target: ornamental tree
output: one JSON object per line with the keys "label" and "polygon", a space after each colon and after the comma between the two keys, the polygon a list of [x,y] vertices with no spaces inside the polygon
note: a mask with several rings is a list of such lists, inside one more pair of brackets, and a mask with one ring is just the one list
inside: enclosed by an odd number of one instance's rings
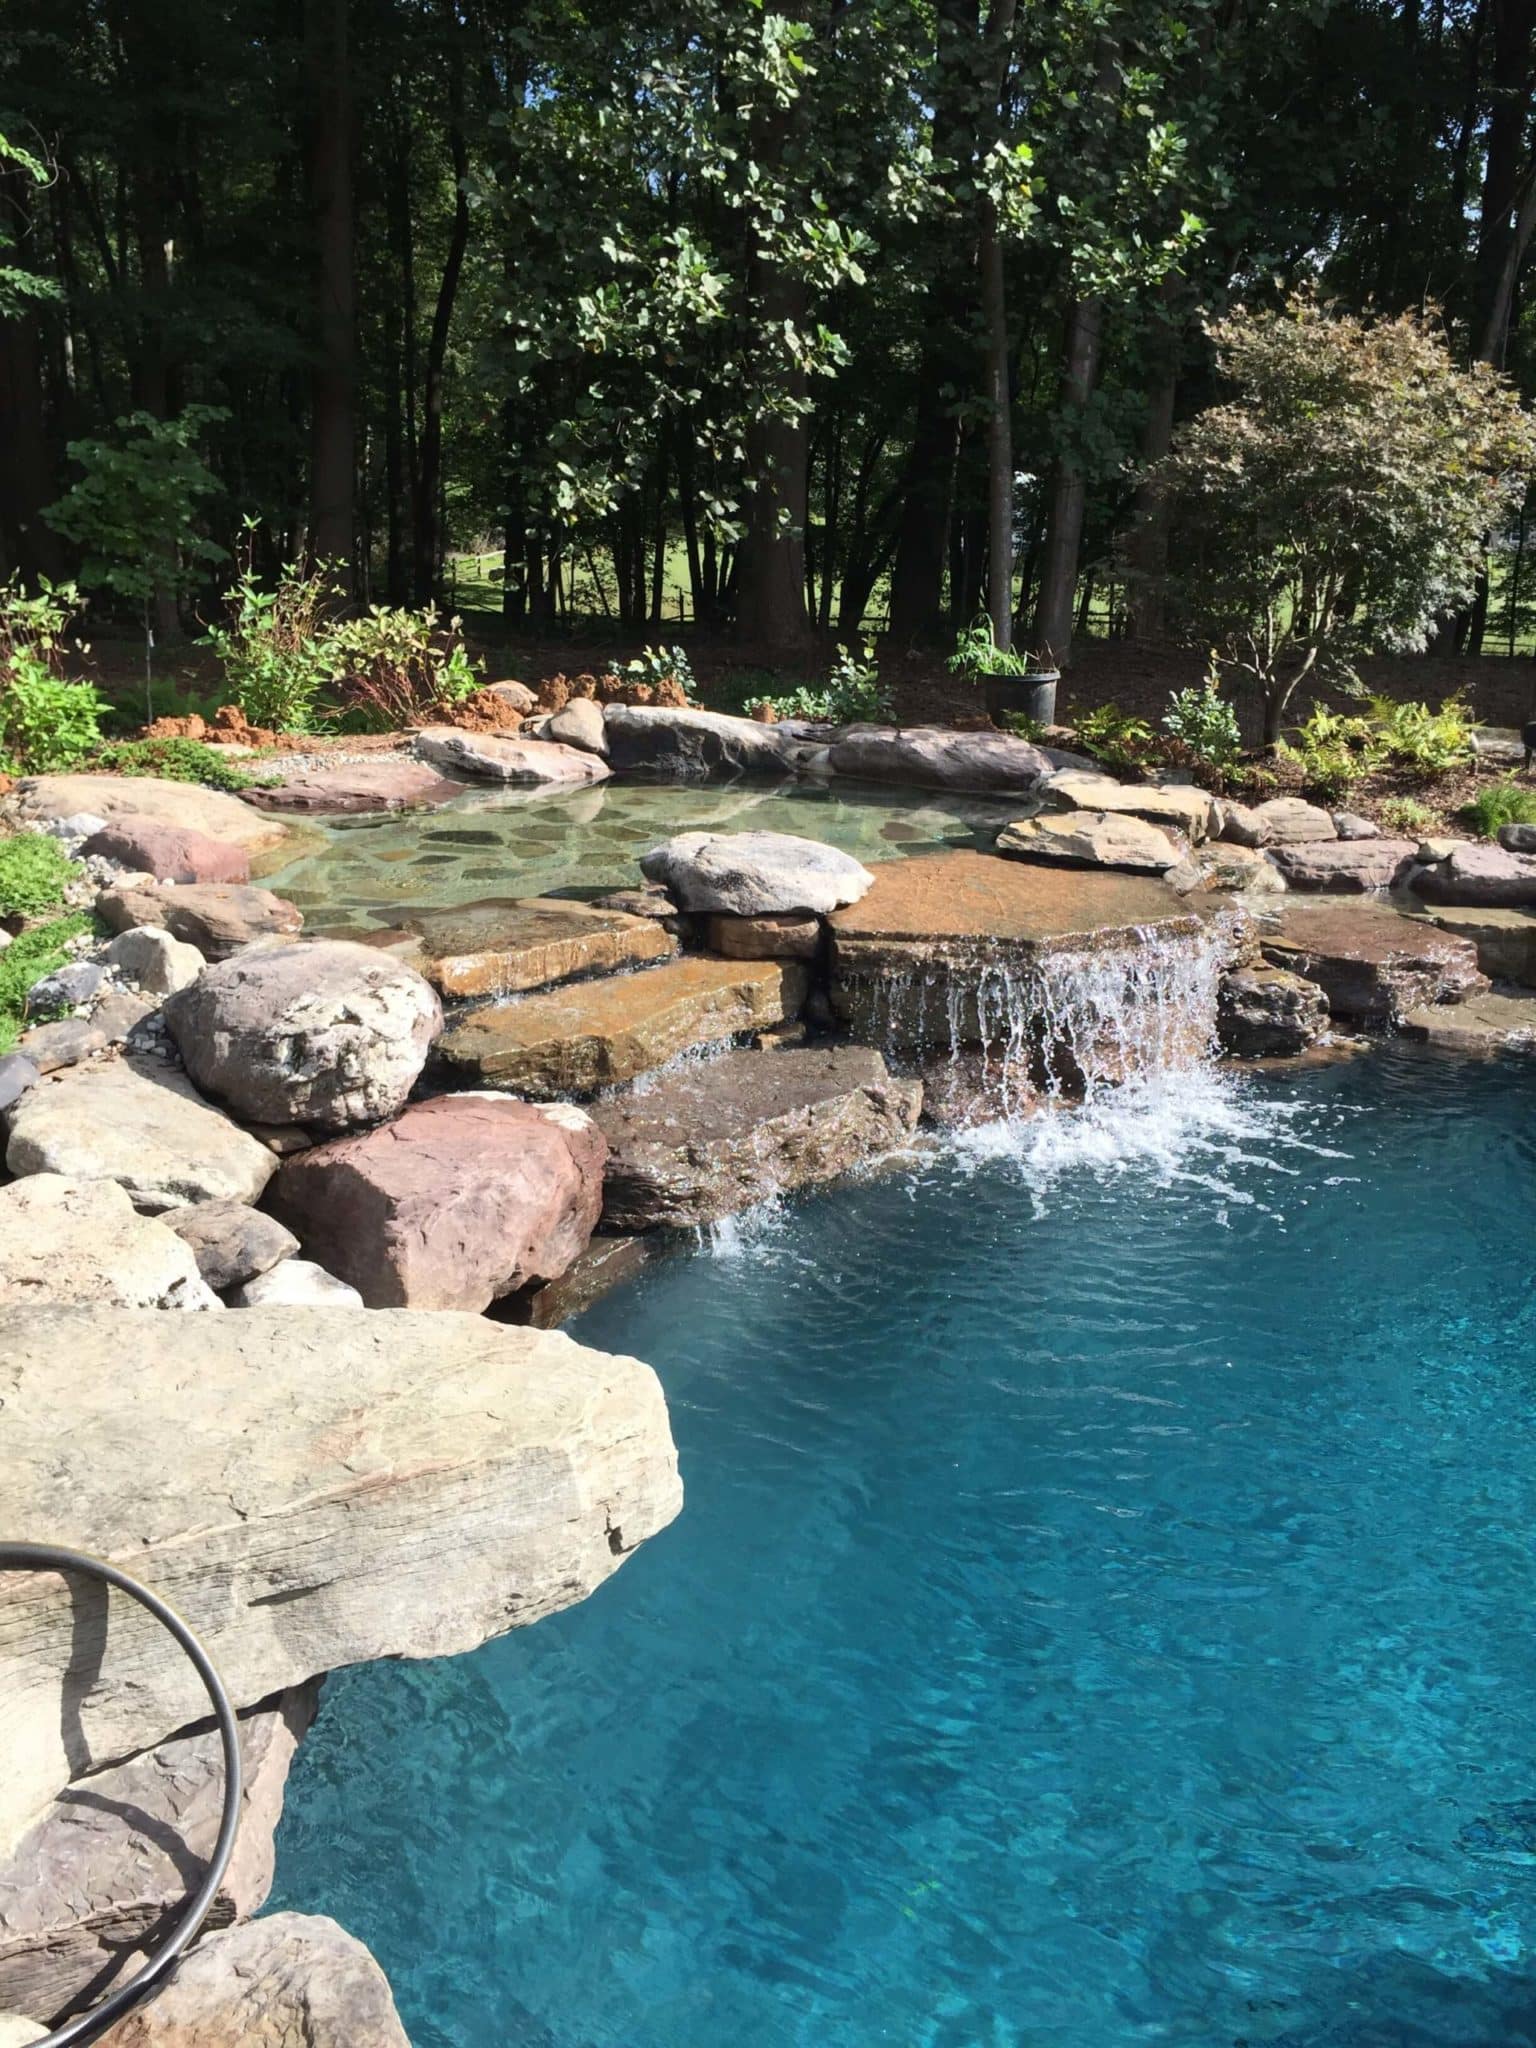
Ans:
{"label": "ornamental tree", "polygon": [[1536,426],[1507,381],[1486,364],[1458,365],[1436,318],[1411,313],[1380,321],[1344,315],[1303,291],[1278,311],[1237,310],[1208,329],[1228,397],[1185,424],[1155,475],[1177,504],[1178,554],[1166,582],[1190,636],[1258,687],[1263,699],[1265,744],[1277,743],[1287,705],[1304,680],[1359,690],[1355,661],[1366,651],[1422,652],[1434,621],[1472,599],[1489,533],[1522,498],[1536,459]]}

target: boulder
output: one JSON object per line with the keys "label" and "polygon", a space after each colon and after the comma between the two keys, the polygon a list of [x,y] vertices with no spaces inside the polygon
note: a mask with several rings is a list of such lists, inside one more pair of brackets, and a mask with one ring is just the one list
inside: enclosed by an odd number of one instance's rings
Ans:
{"label": "boulder", "polygon": [[381,1121],[401,1109],[443,1024],[440,999],[421,975],[367,946],[344,941],[315,941],[253,950],[210,969],[165,1004],[166,1022],[194,1081],[249,1120],[266,1124],[307,1124],[331,1131]]}
{"label": "boulder", "polygon": [[824,913],[859,900],[872,885],[873,875],[851,856],[830,845],[792,835],[763,831],[726,834],[698,831],[678,835],[641,856],[640,867],[648,879],[661,882],[682,910],[752,916],[798,911]]}
{"label": "boulder", "polygon": [[41,829],[46,835],[57,840],[72,857],[77,855],[86,842],[106,826],[106,819],[89,812],[80,812],[70,816],[49,818],[42,824]]}
{"label": "boulder", "polygon": [[525,716],[533,713],[539,709],[539,699],[536,692],[520,681],[508,679],[485,685],[486,693],[496,696],[520,714]]}
{"label": "boulder", "polygon": [[1382,828],[1369,818],[1344,810],[1338,810],[1331,813],[1331,821],[1337,837],[1343,840],[1357,840],[1376,839],[1383,836]]}
{"label": "boulder", "polygon": [[411,911],[402,921],[405,929],[368,939],[414,967],[445,995],[461,997],[489,994],[503,996],[589,974],[611,972],[672,957],[677,950],[677,938],[653,916],[564,899],[489,899],[445,907]]}
{"label": "boulder", "polygon": [[553,742],[463,731],[455,728],[428,728],[417,735],[416,748],[425,760],[471,779],[523,786],[545,785],[575,788],[605,780],[611,771],[606,763],[595,754]]}
{"label": "boulder", "polygon": [[702,1066],[666,1076],[642,1093],[615,1096],[593,1111],[610,1147],[604,1206],[604,1222],[616,1231],[697,1226],[803,1185],[832,1179],[904,1143],[916,1125],[922,1099],[921,1083],[891,1077],[879,1053],[861,1046],[837,1045],[782,1051],[737,1051]]}
{"label": "boulder", "polygon": [[1411,842],[1382,838],[1348,841],[1329,836],[1326,840],[1280,843],[1269,853],[1290,888],[1302,891],[1329,891],[1345,893],[1368,893],[1392,887],[1411,865],[1416,850]]}
{"label": "boulder", "polygon": [[47,1075],[76,1065],[107,1049],[111,1041],[108,1031],[95,1020],[68,1018],[31,1028],[17,1040],[17,1050],[40,1074]]}
{"label": "boulder", "polygon": [[250,881],[250,857],[247,845],[130,813],[104,826],[81,846],[82,857],[97,857],[134,874],[148,874],[157,880],[181,884],[207,883],[244,884]]}
{"label": "boulder", "polygon": [[8,1053],[0,1057],[0,1112],[10,1109],[40,1078],[41,1068],[28,1057],[19,1053]]}
{"label": "boulder", "polygon": [[1454,1005],[1427,1007],[1410,1012],[1401,1022],[1403,1035],[1463,1053],[1536,1053],[1536,995],[1528,991],[1494,991],[1479,992]]}
{"label": "boulder", "polygon": [[439,1056],[449,1073],[474,1085],[488,1083],[539,1098],[591,1093],[629,1080],[685,1051],[780,1024],[800,1011],[807,989],[805,967],[781,960],[735,961],[691,956],[636,974],[543,991],[506,1005],[478,1010],[450,1029],[438,1045]]}
{"label": "boulder", "polygon": [[207,963],[196,947],[177,939],[164,929],[140,925],[118,935],[107,947],[104,960],[127,981],[148,992],[162,996],[173,993],[195,981]]}
{"label": "boulder", "polygon": [[158,1012],[158,1001],[141,993],[124,990],[107,996],[95,1008],[90,1021],[93,1028],[102,1032],[112,1046],[125,1044],[144,1021]]}
{"label": "boulder", "polygon": [[[0,2004],[54,2018],[100,1996],[132,1962],[134,1951],[154,1945],[185,1903],[190,1870],[208,1862],[217,1836],[225,1789],[222,1747],[216,1730],[176,1738],[62,1791],[0,1866]],[[273,1841],[292,1755],[314,1715],[317,1687],[292,1688],[271,1708],[251,1712],[241,1719],[242,1796],[239,1835],[209,1916],[213,1928],[252,1916],[267,1899],[273,1878]]]}
{"label": "boulder", "polygon": [[47,2031],[42,2025],[19,2014],[0,2012],[0,2048],[30,2048],[30,2044],[44,2041]]}
{"label": "boulder", "polygon": [[160,1220],[190,1248],[203,1281],[217,1294],[261,1276],[300,1249],[297,1239],[274,1217],[239,1202],[221,1200],[185,1206],[164,1212]]}
{"label": "boulder", "polygon": [[1536,857],[1510,851],[1501,845],[1453,843],[1444,859],[1416,871],[1410,878],[1411,888],[1428,902],[1479,907],[1536,907]]}
{"label": "boulder", "polygon": [[1288,905],[1278,932],[1261,937],[1261,951],[1268,964],[1297,973],[1322,988],[1334,1018],[1386,1029],[1411,1011],[1431,1004],[1457,1002],[1487,987],[1471,943],[1383,905]]}
{"label": "boulder", "polygon": [[1339,835],[1333,814],[1296,797],[1277,797],[1252,808],[1229,802],[1219,805],[1220,837],[1234,843],[1256,848],[1326,841],[1339,837],[1377,836],[1372,833]]}
{"label": "boulder", "polygon": [[310,814],[356,814],[428,808],[445,804],[464,794],[463,784],[446,778],[420,761],[399,755],[307,769],[265,789],[251,791],[249,801],[262,810]]}
{"label": "boulder", "polygon": [[1261,851],[1223,841],[1209,841],[1163,877],[1180,895],[1232,894],[1252,897],[1285,895],[1285,878]]}
{"label": "boulder", "polygon": [[1438,928],[1470,941],[1474,945],[1480,970],[1492,979],[1536,988],[1536,909],[1491,908],[1486,910],[1447,908],[1415,913]]}
{"label": "boulder", "polygon": [[1536,823],[1511,822],[1500,827],[1497,836],[1499,845],[1504,849],[1513,853],[1527,855],[1536,854]]}
{"label": "boulder", "polygon": [[1107,813],[1140,819],[1154,825],[1176,830],[1195,846],[1214,834],[1217,824],[1217,805],[1207,792],[1189,784],[1124,784],[1104,775],[1065,770],[1053,772],[1040,786],[1040,794],[1047,808],[1054,811]]}
{"label": "boulder", "polygon": [[42,1013],[74,1008],[88,1003],[98,993],[105,978],[105,969],[98,962],[80,960],[69,962],[35,980],[27,991],[26,1003],[29,1012]]}
{"label": "boulder", "polygon": [[584,1312],[615,1287],[631,1281],[654,1259],[663,1241],[653,1235],[594,1235],[594,1239],[566,1273],[556,1280],[526,1290],[495,1305],[492,1312],[505,1320],[544,1329],[556,1328]]}
{"label": "boulder", "polygon": [[364,1945],[328,1918],[279,1913],[209,1935],[178,1967],[167,1988],[101,2036],[99,2048],[410,2048],[383,1971]]}
{"label": "boulder", "polygon": [[592,698],[571,698],[565,706],[550,715],[544,726],[542,737],[592,753],[604,759],[608,758],[609,746],[603,709]]}
{"label": "boulder", "polygon": [[216,1310],[222,1306],[200,1276],[193,1254],[178,1236],[153,1219],[138,1213],[124,1190],[112,1181],[75,1179],[43,1171],[0,1188],[0,1307],[12,1307],[55,1303],[183,1310]]}
{"label": "boulder", "polygon": [[273,1210],[327,1269],[355,1287],[368,1307],[484,1310],[492,1301],[529,1284],[559,1277],[585,1248],[602,1208],[605,1143],[593,1120],[566,1104],[543,1108],[506,1096],[470,1092],[415,1104],[387,1126],[310,1149],[283,1165],[268,1196]]}
{"label": "boulder", "polygon": [[608,759],[614,769],[653,776],[672,782],[694,782],[752,774],[782,777],[792,768],[788,745],[771,728],[745,718],[704,711],[666,707],[611,704],[604,711]]}
{"label": "boulder", "polygon": [[830,988],[833,1011],[861,1038],[898,1050],[1006,1043],[1017,1035],[1041,1042],[1015,1048],[1025,1056],[1048,1055],[1053,1016],[1060,1018],[1061,975],[1081,980],[1083,956],[1100,957],[1116,989],[1099,993],[1111,1010],[1136,999],[1135,964],[1148,943],[1199,938],[1205,922],[1159,880],[1144,876],[1054,868],[959,851],[880,865],[868,896],[831,917],[832,957]]}
{"label": "boulder", "polygon": [[1004,827],[995,840],[997,852],[1011,857],[1062,866],[1162,874],[1179,864],[1183,849],[1172,842],[1167,832],[1137,817],[1100,811],[1067,811],[1019,821]]}
{"label": "boulder", "polygon": [[5,1164],[14,1175],[50,1173],[119,1183],[139,1210],[152,1215],[191,1202],[219,1199],[255,1202],[274,1169],[272,1154],[203,1099],[185,1077],[161,1062],[126,1058],[69,1070],[31,1090],[11,1112]]}
{"label": "boulder", "polygon": [[663,887],[658,883],[643,882],[639,886],[611,891],[593,900],[593,907],[618,911],[628,915],[653,919],[675,934],[680,935],[685,928],[686,920]]}
{"label": "boulder", "polygon": [[312,1261],[293,1257],[229,1291],[228,1306],[238,1309],[289,1307],[362,1310],[366,1305],[358,1291]]}
{"label": "boulder", "polygon": [[974,792],[1030,793],[1055,771],[1050,754],[1027,740],[994,730],[954,730],[946,728],[854,726],[845,731],[831,748],[830,765],[835,776]]}
{"label": "boulder", "polygon": [[274,845],[284,837],[286,828],[277,819],[264,817],[238,797],[197,784],[150,777],[126,777],[85,774],[62,774],[24,778],[18,785],[17,808],[24,821],[40,825],[80,813],[89,813],[110,826],[122,819],[148,821],[188,831],[250,851]]}
{"label": "boulder", "polygon": [[1241,1057],[1292,1055],[1304,1051],[1326,1032],[1329,1022],[1328,1001],[1321,988],[1300,975],[1280,968],[1237,969],[1223,976],[1218,987],[1217,1025],[1220,1042],[1227,1053]]}
{"label": "boulder", "polygon": [[753,916],[712,915],[705,921],[704,940],[710,950],[732,959],[790,959],[813,961],[821,948],[822,921],[813,913],[790,912]]}
{"label": "boulder", "polygon": [[[662,1391],[649,1366],[586,1349],[557,1334],[502,1327],[480,1316],[389,1311],[349,1316],[286,1306],[196,1320],[146,1311],[68,1309],[0,1312],[0,1392],[7,1434],[0,1472],[0,1526],[120,1562],[172,1604],[201,1639],[237,1706],[348,1663],[452,1655],[582,1599],[679,1509],[681,1495]],[[164,1739],[207,1712],[200,1681],[176,1643],[136,1604],[39,1574],[0,1576],[0,1849],[70,1780]]]}
{"label": "boulder", "polygon": [[114,934],[144,926],[163,928],[211,961],[225,961],[259,940],[293,936],[301,930],[304,918],[295,906],[264,888],[223,884],[196,884],[162,888],[144,886],[102,892],[96,903],[97,914]]}

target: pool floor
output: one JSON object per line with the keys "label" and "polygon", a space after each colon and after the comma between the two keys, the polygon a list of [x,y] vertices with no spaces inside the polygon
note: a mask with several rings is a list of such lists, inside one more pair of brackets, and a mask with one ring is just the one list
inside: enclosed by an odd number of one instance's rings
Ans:
{"label": "pool floor", "polygon": [[334,1677],[289,1783],[274,1905],[334,1914],[380,1956],[416,2048],[1131,2048],[1444,2048],[1524,2048],[1536,2028],[1536,1070],[1391,1049],[1345,1065],[1239,1084],[1192,1076],[1070,1122],[981,1135],[922,1169],[794,1202],[657,1267],[586,1314],[574,1335],[651,1359],[666,1385],[688,1494],[683,1514],[584,1605],[453,1662],[369,1667]]}

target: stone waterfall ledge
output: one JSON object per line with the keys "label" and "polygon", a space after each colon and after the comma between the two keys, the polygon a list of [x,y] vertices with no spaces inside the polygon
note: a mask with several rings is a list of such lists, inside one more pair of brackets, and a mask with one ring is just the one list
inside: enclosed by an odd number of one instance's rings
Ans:
{"label": "stone waterfall ledge", "polygon": [[[225,1798],[222,1747],[215,1730],[174,1740],[64,1789],[0,1868],[0,2008],[58,2021],[98,1999],[136,1960],[141,1947],[152,1948],[185,1903],[191,1883],[212,1855]],[[207,1925],[214,1929],[254,1915],[270,1894],[275,1835],[292,1755],[314,1715],[318,1688],[306,1685],[241,1718],[243,1793],[239,1836]]]}
{"label": "stone waterfall ledge", "polygon": [[1060,956],[1132,954],[1154,940],[1193,940],[1210,924],[1163,882],[1139,876],[1039,866],[986,854],[958,852],[883,864],[863,901],[829,918],[832,941],[831,1000],[834,1011],[862,1039],[904,1051],[995,1041],[998,1020],[982,1015],[993,980],[999,984],[998,1008],[1003,1007],[1002,978],[1041,969]]}
{"label": "stone waterfall ledge", "polygon": [[[681,1491],[663,1394],[649,1366],[583,1348],[561,1334],[503,1327],[471,1314],[283,1308],[214,1317],[85,1308],[0,1312],[0,1406],[5,1418],[0,1527],[116,1560],[170,1601],[202,1639],[237,1705],[249,1705],[336,1666],[378,1658],[452,1655],[584,1598],[681,1507]],[[182,1651],[137,1605],[85,1583],[19,1572],[0,1579],[0,1853],[6,1853],[64,1784],[154,1744],[206,1714],[206,1698]]]}
{"label": "stone waterfall ledge", "polygon": [[364,1945],[327,1917],[281,1913],[215,1934],[201,1942],[180,1966],[171,1984],[156,1999],[119,2022],[102,2037],[98,2048],[411,2048],[382,1970]]}

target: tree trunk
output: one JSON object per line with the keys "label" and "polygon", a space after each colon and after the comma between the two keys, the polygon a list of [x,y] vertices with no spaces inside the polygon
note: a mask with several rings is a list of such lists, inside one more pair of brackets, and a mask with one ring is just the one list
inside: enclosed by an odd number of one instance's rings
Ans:
{"label": "tree trunk", "polygon": [[449,105],[447,141],[454,179],[455,201],[453,220],[429,338],[422,392],[422,425],[416,485],[415,528],[415,594],[418,605],[431,601],[441,589],[444,542],[442,511],[442,418],[444,367],[451,324],[469,233],[469,207],[466,186],[470,168],[464,129],[464,60],[461,40],[451,5],[448,11],[449,63]]}
{"label": "tree trunk", "polygon": [[349,65],[347,0],[305,0],[305,42],[310,121],[307,152],[310,202],[314,227],[316,360],[311,379],[310,544],[314,557],[351,564],[354,550],[355,431],[355,304],[352,160],[352,95]]}
{"label": "tree trunk", "polygon": [[[0,577],[16,569],[28,583],[40,575],[58,576],[62,552],[58,536],[42,521],[41,512],[58,494],[52,468],[44,408],[40,315],[36,307],[24,301],[16,316],[0,321],[0,458]],[[0,167],[0,216],[15,247],[6,250],[5,261],[29,268],[31,223],[30,178],[20,166]]]}
{"label": "tree trunk", "polygon": [[983,200],[979,246],[979,261],[986,359],[987,421],[987,508],[988,530],[987,588],[994,643],[1001,651],[1010,649],[1012,638],[1013,535],[1013,470],[1010,377],[1002,248],[992,201]]}
{"label": "tree trunk", "polygon": [[1164,585],[1168,554],[1168,505],[1165,487],[1145,475],[1167,457],[1171,444],[1181,357],[1181,337],[1171,314],[1179,288],[1171,273],[1161,287],[1153,334],[1153,373],[1138,450],[1142,479],[1136,487],[1125,550],[1128,573],[1128,637],[1141,642],[1161,640],[1166,630],[1166,599]]}
{"label": "tree trunk", "polygon": [[[812,640],[806,611],[803,520],[806,497],[807,436],[803,413],[793,418],[758,416],[748,424],[746,472],[753,485],[749,522],[741,550],[736,595],[736,633],[740,639],[765,649],[793,654],[804,650]],[[782,333],[786,322],[803,325],[806,310],[804,285],[755,253],[749,262],[749,294],[760,329]],[[786,387],[786,397],[798,408],[805,399],[805,377],[797,367],[773,372]]]}
{"label": "tree trunk", "polygon": [[[1524,213],[1521,186],[1530,101],[1533,33],[1536,29],[1536,0],[1492,0],[1493,51],[1488,121],[1475,262],[1473,341],[1478,358],[1501,367],[1505,358],[1516,275],[1524,252],[1513,247],[1518,231],[1517,213]],[[1524,229],[1527,245],[1535,218]]]}
{"label": "tree trunk", "polygon": [[1040,594],[1034,629],[1035,650],[1042,661],[1063,667],[1070,659],[1076,588],[1086,494],[1086,480],[1079,436],[1082,417],[1096,384],[1102,341],[1104,303],[1097,296],[1077,300],[1071,308],[1061,392],[1063,445],[1054,467],[1047,518]]}

